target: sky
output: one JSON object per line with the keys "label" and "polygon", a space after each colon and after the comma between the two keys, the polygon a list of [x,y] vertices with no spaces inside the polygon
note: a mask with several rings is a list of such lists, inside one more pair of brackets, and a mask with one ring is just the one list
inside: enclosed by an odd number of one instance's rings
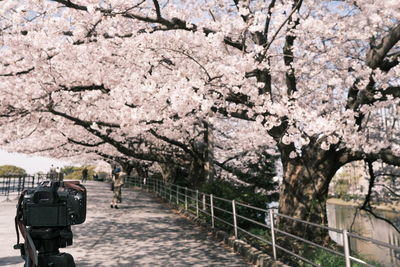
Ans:
{"label": "sky", "polygon": [[14,165],[23,168],[29,174],[33,174],[37,172],[48,172],[52,164],[55,167],[61,167],[69,165],[77,165],[70,162],[64,161],[48,158],[36,156],[14,153],[9,153],[3,150],[0,150],[0,165]]}

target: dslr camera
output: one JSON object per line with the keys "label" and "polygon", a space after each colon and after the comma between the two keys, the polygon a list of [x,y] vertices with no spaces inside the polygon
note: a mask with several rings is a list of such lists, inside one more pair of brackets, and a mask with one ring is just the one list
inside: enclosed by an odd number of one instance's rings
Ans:
{"label": "dslr camera", "polygon": [[[21,255],[25,261],[25,266],[32,266],[45,267],[49,266],[64,267],[74,267],[75,265],[73,258],[69,253],[60,253],[59,249],[67,246],[72,245],[73,235],[71,229],[71,225],[82,224],[86,218],[86,205],[87,199],[86,192],[86,188],[77,181],[44,181],[35,188],[24,191],[19,198],[15,220],[17,232],[17,244],[13,248],[20,249]],[[24,238],[25,242],[22,245],[19,241],[19,231]]]}
{"label": "dslr camera", "polygon": [[[71,225],[80,224],[84,222],[86,218],[86,190],[77,190],[76,188],[66,187],[58,182],[46,181],[34,189],[29,190],[24,194],[22,204],[23,220],[24,226],[41,227],[63,227]],[[76,186],[84,189],[83,185],[77,184]]]}

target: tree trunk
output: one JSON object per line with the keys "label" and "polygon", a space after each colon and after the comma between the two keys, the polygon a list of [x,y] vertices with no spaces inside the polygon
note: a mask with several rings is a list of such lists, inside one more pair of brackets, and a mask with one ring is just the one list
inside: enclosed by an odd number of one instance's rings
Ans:
{"label": "tree trunk", "polygon": [[[337,170],[340,168],[339,153],[333,149],[329,151],[314,147],[307,148],[307,153],[303,153],[301,157],[293,159],[288,158],[283,150],[282,152],[283,174],[283,180],[280,188],[279,213],[284,214],[299,219],[323,225],[327,225],[326,203],[328,195],[329,184]],[[301,237],[320,243],[324,243],[328,241],[328,232],[319,228],[280,217],[279,220],[279,228]]]}
{"label": "tree trunk", "polygon": [[213,163],[214,161],[214,138],[212,126],[210,123],[205,121],[204,124],[205,130],[204,137],[204,141],[206,145],[206,147],[204,155],[204,166],[205,178],[208,183],[214,181],[215,171]]}
{"label": "tree trunk", "polygon": [[162,163],[158,163],[159,167],[160,165],[161,174],[164,183],[175,183],[176,176],[175,173],[175,169],[176,167],[169,164]]}

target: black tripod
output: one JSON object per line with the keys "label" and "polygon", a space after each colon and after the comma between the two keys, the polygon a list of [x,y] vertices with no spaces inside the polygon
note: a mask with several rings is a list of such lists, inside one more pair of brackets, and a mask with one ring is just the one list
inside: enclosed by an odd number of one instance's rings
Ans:
{"label": "black tripod", "polygon": [[[31,244],[27,244],[27,240],[24,246],[24,250],[28,250],[29,247],[38,251],[37,260],[37,267],[76,267],[73,257],[67,253],[60,253],[59,249],[67,246],[72,245],[72,232],[69,226],[61,228],[35,228],[27,229],[27,233],[28,232],[34,245],[34,249]],[[26,251],[27,253],[23,252],[25,261],[24,267],[30,267],[36,264],[32,261],[36,261],[36,260],[29,256],[30,252]]]}

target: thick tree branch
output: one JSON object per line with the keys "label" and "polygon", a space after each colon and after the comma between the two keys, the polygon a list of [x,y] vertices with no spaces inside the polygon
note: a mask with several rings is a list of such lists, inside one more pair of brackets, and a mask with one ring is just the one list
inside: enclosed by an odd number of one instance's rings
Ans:
{"label": "thick tree branch", "polygon": [[88,11],[87,7],[82,5],[79,5],[74,3],[69,0],[52,0],[50,1],[57,2],[66,6],[67,7],[75,9],[84,11]]}
{"label": "thick tree branch", "polygon": [[286,83],[288,95],[290,95],[294,92],[297,91],[296,84],[295,70],[292,64],[294,61],[293,48],[294,42],[296,38],[295,33],[293,32],[300,23],[299,17],[293,21],[292,16],[295,11],[299,12],[301,5],[303,1],[301,0],[297,0],[293,2],[293,7],[291,15],[289,17],[289,26],[286,33],[285,44],[283,50],[284,58],[284,62],[288,69],[285,75],[286,77]]}
{"label": "thick tree branch", "polygon": [[62,90],[74,92],[92,91],[99,90],[104,93],[109,93],[111,90],[107,88],[105,88],[104,84],[99,85],[91,84],[93,85],[89,85],[73,86],[69,87],[64,85],[59,85],[60,88],[62,88]]}
{"label": "thick tree branch", "polygon": [[[154,0],[156,11],[156,18],[153,18],[129,12],[132,9],[140,5],[142,2],[135,6],[124,12],[114,12],[110,9],[98,8],[96,10],[102,13],[106,16],[113,16],[120,15],[125,18],[130,19],[134,19],[152,24],[158,24],[163,26],[166,28],[160,28],[152,25],[154,31],[161,30],[177,30],[194,31],[199,31],[197,25],[187,22],[181,19],[175,17],[170,19],[166,19],[161,16],[161,12],[158,1]],[[62,4],[66,7],[75,9],[83,11],[88,11],[87,7],[85,6],[75,4],[68,0],[51,0]],[[246,49],[243,43],[239,41],[234,41],[232,37],[226,36],[224,39],[224,43],[240,50]],[[218,32],[211,29],[205,28],[199,29],[206,35]],[[127,34],[124,38],[134,36],[131,34]],[[110,38],[112,37],[106,34],[103,38]],[[67,32],[67,35],[71,35],[71,32]],[[77,45],[82,43],[81,40]]]}
{"label": "thick tree branch", "polygon": [[190,150],[188,146],[178,141],[170,139],[164,136],[158,134],[155,130],[151,129],[148,131],[154,136],[159,139],[164,141],[172,145],[176,146],[180,148],[185,152],[189,154],[191,157],[196,158],[196,157],[195,153],[191,150]]}
{"label": "thick tree branch", "polygon": [[74,140],[76,139],[70,138],[68,136],[67,140],[72,143],[78,145],[88,147],[96,147],[106,143],[105,141],[101,141],[96,143],[90,143]]}
{"label": "thick tree branch", "polygon": [[19,76],[24,74],[28,74],[29,73],[35,69],[36,68],[33,67],[29,68],[29,69],[17,72],[13,72],[4,74],[0,74],[0,77],[6,77],[15,76]]}
{"label": "thick tree branch", "polygon": [[[83,127],[87,131],[95,136],[96,136],[117,149],[121,153],[128,156],[141,160],[161,162],[165,162],[165,159],[163,159],[162,155],[157,155],[148,153],[146,154],[136,152],[132,149],[123,145],[122,143],[112,138],[106,134],[101,133],[100,131],[92,128],[91,125],[94,123],[85,121],[62,112],[54,110],[51,106],[47,110],[54,115],[62,117],[73,122],[77,125]],[[117,127],[116,125],[110,124],[112,128],[113,127]],[[170,157],[171,162],[173,161]]]}
{"label": "thick tree branch", "polygon": [[250,174],[252,173],[246,173],[242,171],[242,169],[234,167],[235,166],[228,166],[227,164],[218,162],[219,161],[214,160],[213,163],[217,166],[226,171],[235,175],[239,177],[244,176],[245,176],[249,178],[256,178],[258,177]]}
{"label": "thick tree branch", "polygon": [[371,200],[372,189],[374,186],[376,177],[375,177],[373,169],[372,161],[367,159],[365,161],[366,165],[367,164],[369,176],[370,176],[369,182],[368,191],[363,204],[362,203],[361,209],[371,209],[370,198]]}
{"label": "thick tree branch", "polygon": [[345,164],[349,162],[360,160],[364,160],[366,159],[373,162],[376,161],[380,160],[385,163],[394,166],[400,166],[400,157],[393,153],[391,149],[389,148],[385,148],[387,149],[382,149],[376,152],[370,153],[366,153],[363,151],[351,151],[347,149],[342,152],[341,156],[339,159],[340,162]]}
{"label": "thick tree branch", "polygon": [[47,111],[55,115],[62,117],[75,123],[76,124],[85,128],[91,128],[91,127],[94,123],[100,126],[102,126],[114,128],[120,128],[120,125],[115,123],[111,123],[99,121],[94,122],[82,120],[80,119],[67,114],[59,111],[56,111],[53,107],[49,106]]}
{"label": "thick tree branch", "polygon": [[379,67],[380,67],[388,53],[400,39],[400,24],[390,30],[387,35],[382,38],[381,42],[377,45],[371,44],[370,50],[368,51],[366,61],[367,59],[367,64],[370,68],[375,69]]}
{"label": "thick tree branch", "polygon": [[157,19],[161,19],[162,18],[161,15],[160,6],[158,2],[158,0],[153,0],[154,5],[155,7],[157,18]]}

